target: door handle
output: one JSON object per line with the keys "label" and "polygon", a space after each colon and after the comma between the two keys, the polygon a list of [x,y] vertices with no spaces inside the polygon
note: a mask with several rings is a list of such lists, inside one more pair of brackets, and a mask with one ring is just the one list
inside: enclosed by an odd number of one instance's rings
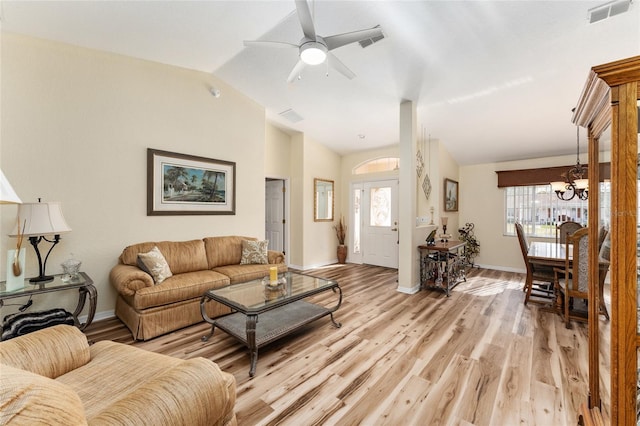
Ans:
{"label": "door handle", "polygon": [[398,228],[391,228],[391,231],[398,231]]}

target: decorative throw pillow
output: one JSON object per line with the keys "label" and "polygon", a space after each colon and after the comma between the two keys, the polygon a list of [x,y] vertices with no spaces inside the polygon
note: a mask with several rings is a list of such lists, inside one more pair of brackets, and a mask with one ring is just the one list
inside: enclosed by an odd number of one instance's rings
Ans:
{"label": "decorative throw pillow", "polygon": [[268,264],[268,256],[267,254],[268,240],[259,241],[243,240],[242,243],[242,256],[240,264]]}
{"label": "decorative throw pillow", "polygon": [[155,284],[159,284],[173,275],[164,257],[157,246],[147,253],[139,253],[137,259],[137,263],[140,268],[152,276]]}

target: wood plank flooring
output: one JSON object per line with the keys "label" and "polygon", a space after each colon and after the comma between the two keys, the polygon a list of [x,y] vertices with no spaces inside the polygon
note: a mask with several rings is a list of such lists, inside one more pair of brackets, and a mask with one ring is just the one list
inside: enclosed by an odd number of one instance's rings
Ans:
{"label": "wood plank flooring", "polygon": [[[439,291],[424,291],[411,295],[397,292],[397,270],[379,267],[347,264],[324,267],[306,273],[338,280],[344,293],[343,304],[334,316],[343,326],[337,330],[326,316],[293,335],[274,343],[260,350],[255,378],[248,377],[249,359],[247,348],[218,329],[207,343],[199,339],[210,330],[204,322],[146,342],[133,342],[128,331],[118,319],[95,322],[85,331],[90,340],[110,339],[183,359],[201,356],[213,360],[225,371],[235,375],[237,382],[236,414],[240,425],[530,425],[576,425],[579,405],[587,399],[588,381],[587,324],[572,323],[572,329],[567,329],[558,314],[523,305],[524,275],[491,270],[471,269],[466,282],[456,287],[449,298]],[[329,292],[314,297],[314,302],[334,305],[336,296]],[[609,322],[602,321],[601,325],[606,331]]]}

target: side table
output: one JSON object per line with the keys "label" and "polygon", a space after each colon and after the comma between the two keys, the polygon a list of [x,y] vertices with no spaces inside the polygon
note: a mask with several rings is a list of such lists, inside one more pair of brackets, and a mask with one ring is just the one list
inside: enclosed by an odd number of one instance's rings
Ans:
{"label": "side table", "polygon": [[[0,308],[4,305],[6,300],[40,294],[67,290],[78,289],[79,294],[77,306],[72,314],[74,319],[74,323],[80,330],[84,330],[92,321],[95,315],[97,300],[97,291],[93,284],[92,280],[85,272],[80,272],[76,279],[69,281],[62,281],[63,274],[54,275],[51,281],[35,283],[31,283],[27,277],[24,283],[24,287],[13,291],[6,291],[6,282],[0,282]],[[80,323],[78,317],[84,308],[87,298],[89,299],[89,305],[86,322]]]}
{"label": "side table", "polygon": [[437,289],[445,291],[446,295],[450,297],[450,291],[459,283],[466,280],[464,265],[464,258],[459,251],[464,249],[465,242],[455,240],[451,240],[446,242],[438,241],[432,245],[422,245],[418,246],[420,253],[420,289],[428,288]]}

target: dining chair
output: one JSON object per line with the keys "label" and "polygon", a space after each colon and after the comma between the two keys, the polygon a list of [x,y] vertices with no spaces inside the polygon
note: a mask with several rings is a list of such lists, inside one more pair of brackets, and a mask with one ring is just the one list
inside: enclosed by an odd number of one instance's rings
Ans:
{"label": "dining chair", "polygon": [[[554,273],[552,268],[530,262],[528,258],[528,243],[522,226],[519,222],[515,222],[515,227],[521,251],[527,272],[527,277],[531,276],[531,286],[528,285],[529,283],[527,279],[523,288],[526,292],[524,304],[526,304],[530,301],[534,303],[541,303],[548,304],[550,300],[554,299],[553,283],[554,281]],[[532,295],[537,298],[531,300]]]}
{"label": "dining chair", "polygon": [[556,243],[560,243],[562,244],[566,243],[567,235],[571,235],[576,231],[582,228],[582,226],[580,223],[573,221],[566,221],[561,223],[556,226]]}
{"label": "dining chair", "polygon": [[[589,245],[588,228],[584,227],[567,236],[565,268],[555,268],[554,286],[562,303],[562,314],[567,328],[570,328],[570,319],[587,322],[587,315],[574,310],[575,299],[584,299],[588,305],[589,300],[588,283],[589,259],[588,255]],[[605,278],[609,267],[608,261],[599,256],[599,274],[598,279],[600,300],[599,305],[599,313],[610,319],[603,297],[603,290]],[[572,248],[572,258],[570,261],[570,244]]]}

